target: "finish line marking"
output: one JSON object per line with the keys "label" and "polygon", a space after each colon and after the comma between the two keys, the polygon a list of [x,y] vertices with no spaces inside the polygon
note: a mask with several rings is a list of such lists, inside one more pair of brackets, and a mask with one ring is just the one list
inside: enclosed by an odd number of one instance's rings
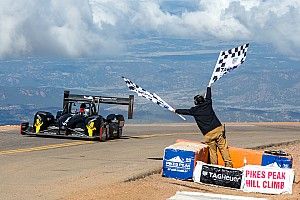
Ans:
{"label": "finish line marking", "polygon": [[14,154],[19,153],[28,152],[37,151],[53,149],[57,148],[61,148],[80,145],[87,144],[91,144],[95,142],[91,141],[77,141],[79,142],[74,142],[66,143],[56,144],[43,146],[28,148],[21,149],[9,150],[0,151],[0,155]]}
{"label": "finish line marking", "polygon": [[177,191],[175,195],[167,199],[172,200],[180,200],[184,199],[197,200],[216,200],[216,199],[220,200],[224,199],[225,200],[268,200],[264,198],[249,197],[245,196],[226,195],[222,194],[212,193],[192,192],[184,191]]}

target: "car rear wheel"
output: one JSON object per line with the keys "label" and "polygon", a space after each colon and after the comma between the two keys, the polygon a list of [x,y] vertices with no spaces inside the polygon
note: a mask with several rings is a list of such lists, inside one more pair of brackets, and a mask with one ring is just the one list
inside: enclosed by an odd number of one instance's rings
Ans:
{"label": "car rear wheel", "polygon": [[49,112],[42,111],[38,111],[35,115],[34,117],[34,121],[33,126],[35,134],[36,133],[40,133],[42,131],[46,130],[49,126],[50,125],[54,123],[54,116]]}
{"label": "car rear wheel", "polygon": [[117,134],[116,138],[118,138],[118,139],[122,137],[122,128],[119,128],[117,132]]}
{"label": "car rear wheel", "polygon": [[105,127],[100,127],[99,138],[100,142],[104,142],[108,139],[107,130]]}
{"label": "car rear wheel", "polygon": [[[101,133],[105,135],[107,135],[106,134],[103,128],[104,126],[104,119],[99,115],[94,115],[96,116],[91,116],[86,119],[85,124],[85,134],[90,137],[96,137],[100,136]],[[102,132],[101,132],[100,128],[101,129],[102,127]],[[105,139],[104,137],[103,140]]]}

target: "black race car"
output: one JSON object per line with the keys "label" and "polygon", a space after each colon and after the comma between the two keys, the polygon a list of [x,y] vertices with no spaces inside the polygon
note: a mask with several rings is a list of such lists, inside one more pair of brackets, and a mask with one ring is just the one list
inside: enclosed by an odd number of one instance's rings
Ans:
{"label": "black race car", "polygon": [[31,135],[47,137],[56,137],[78,139],[97,140],[104,141],[108,139],[120,138],[122,136],[122,132],[125,120],[123,115],[117,114],[110,114],[105,118],[99,114],[100,104],[111,104],[128,105],[128,119],[132,119],[133,113],[134,96],[129,94],[129,98],[114,97],[92,96],[72,94],[68,91],[64,91],[63,106],[63,110],[57,112],[55,117],[50,112],[40,111],[37,112],[34,117],[34,121],[31,127],[28,122],[21,123],[21,135]]}

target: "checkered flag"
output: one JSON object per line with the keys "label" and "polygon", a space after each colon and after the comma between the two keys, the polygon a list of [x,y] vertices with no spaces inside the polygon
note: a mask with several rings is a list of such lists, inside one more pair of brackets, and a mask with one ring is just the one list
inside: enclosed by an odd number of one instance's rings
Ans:
{"label": "checkered flag", "polygon": [[[122,77],[130,90],[137,93],[139,97],[140,96],[143,97],[162,107],[167,109],[173,112],[175,112],[175,109],[173,108],[156,94],[155,93],[151,93],[137,85],[130,80],[124,77]],[[187,120],[184,117],[178,114],[183,120]]]}
{"label": "checkered flag", "polygon": [[246,53],[249,46],[249,43],[237,47],[226,51],[221,51],[219,55],[219,57],[216,64],[212,75],[208,86],[210,87],[212,83],[216,82],[218,80],[224,75],[229,72],[238,67],[245,61],[246,57]]}

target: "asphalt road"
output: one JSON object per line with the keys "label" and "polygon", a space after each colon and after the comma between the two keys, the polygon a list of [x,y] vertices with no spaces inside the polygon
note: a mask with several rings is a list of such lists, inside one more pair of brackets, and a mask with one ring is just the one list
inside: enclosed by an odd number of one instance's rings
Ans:
{"label": "asphalt road", "polygon": [[[159,124],[137,125],[130,124],[125,127],[124,134],[126,135],[121,139],[104,142],[95,142],[23,136],[19,134],[19,127],[0,128],[0,199],[65,199],[71,194],[79,190],[92,190],[113,183],[124,181],[150,173],[157,171],[161,168],[164,148],[174,143],[176,139],[203,140],[195,124]],[[266,123],[253,124],[249,123],[243,124],[238,124],[228,123],[226,126],[227,135],[230,145],[240,147],[251,148],[259,146],[300,140],[300,122],[292,124],[270,124]]]}

